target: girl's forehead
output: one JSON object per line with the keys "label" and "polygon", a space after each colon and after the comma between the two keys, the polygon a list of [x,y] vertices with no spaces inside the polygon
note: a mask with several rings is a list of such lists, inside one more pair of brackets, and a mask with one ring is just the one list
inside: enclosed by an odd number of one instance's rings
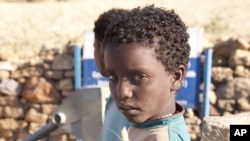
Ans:
{"label": "girl's forehead", "polygon": [[[148,68],[152,67],[152,64],[159,63],[155,56],[153,48],[144,47],[134,44],[125,44],[118,47],[111,46],[107,46],[105,50],[105,55],[104,55],[106,67],[110,68],[119,67],[119,68],[127,66],[127,68]],[[163,65],[161,64],[160,64],[161,66]]]}
{"label": "girl's forehead", "polygon": [[123,49],[123,48],[127,49],[138,48],[138,47],[143,48],[156,48],[157,46],[157,44],[151,44],[144,42],[132,42],[130,43],[118,43],[120,44],[116,43],[109,43],[105,45],[105,48],[114,49]]}
{"label": "girl's forehead", "polygon": [[125,44],[115,45],[110,45],[105,48],[105,56],[113,57],[125,60],[128,59],[136,60],[140,58],[145,60],[150,59],[156,60],[154,48],[147,47],[141,44],[133,43],[129,44]]}

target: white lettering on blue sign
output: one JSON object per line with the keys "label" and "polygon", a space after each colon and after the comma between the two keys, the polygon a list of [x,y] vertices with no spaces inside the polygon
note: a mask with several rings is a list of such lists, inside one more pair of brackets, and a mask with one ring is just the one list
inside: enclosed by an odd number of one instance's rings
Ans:
{"label": "white lettering on blue sign", "polygon": [[108,86],[109,84],[109,82],[105,80],[97,80],[97,85],[100,86]]}
{"label": "white lettering on blue sign", "polygon": [[195,70],[188,70],[186,74],[186,77],[193,78],[197,77],[196,76],[196,74]]}
{"label": "white lettering on blue sign", "polygon": [[95,71],[95,69],[92,73],[92,78],[97,79],[99,79],[103,77],[100,73],[99,71]]}
{"label": "white lettering on blue sign", "polygon": [[188,82],[185,78],[182,83],[182,87],[185,88],[189,87],[188,86]]}

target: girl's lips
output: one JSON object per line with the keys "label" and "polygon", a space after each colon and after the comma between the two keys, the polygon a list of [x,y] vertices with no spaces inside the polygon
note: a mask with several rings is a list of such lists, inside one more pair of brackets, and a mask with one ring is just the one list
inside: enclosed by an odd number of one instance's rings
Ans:
{"label": "girl's lips", "polygon": [[134,115],[138,113],[139,111],[139,109],[131,106],[120,106],[119,109],[123,114],[128,115]]}

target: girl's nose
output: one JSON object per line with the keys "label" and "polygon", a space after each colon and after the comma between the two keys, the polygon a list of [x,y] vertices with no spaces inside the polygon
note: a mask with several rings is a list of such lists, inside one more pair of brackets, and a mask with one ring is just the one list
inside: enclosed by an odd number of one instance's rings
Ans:
{"label": "girl's nose", "polygon": [[130,83],[126,78],[125,80],[121,80],[118,85],[117,92],[118,97],[120,97],[120,99],[127,99],[132,97],[132,91],[131,87],[132,88]]}

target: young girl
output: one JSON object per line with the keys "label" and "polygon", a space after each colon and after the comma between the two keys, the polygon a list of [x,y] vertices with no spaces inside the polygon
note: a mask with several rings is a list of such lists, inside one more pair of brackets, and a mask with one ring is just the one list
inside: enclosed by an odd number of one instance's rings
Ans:
{"label": "young girl", "polygon": [[132,124],[128,131],[129,137],[129,141],[190,141],[190,139],[183,116],[184,110],[182,106],[175,102],[175,97],[176,91],[178,91],[184,77],[189,59],[190,49],[188,42],[188,37],[187,28],[178,15],[172,11],[152,6],[148,6],[143,8],[135,8],[130,12],[121,20],[112,26],[107,31],[106,38],[104,44],[104,54],[105,72],[109,78],[109,85],[112,96],[119,110]]}
{"label": "young girl", "polygon": [[[105,76],[105,72],[104,67],[105,66],[104,62],[103,43],[103,38],[104,40],[106,30],[114,23],[118,21],[124,17],[129,11],[124,9],[111,9],[101,14],[95,22],[94,32],[95,34],[94,50],[94,54],[95,60],[97,67],[102,75]],[[99,137],[99,141],[119,141],[120,139],[120,133],[123,127],[128,127],[130,124],[124,116],[118,110],[112,98],[108,98],[105,110],[105,117],[103,126]]]}

